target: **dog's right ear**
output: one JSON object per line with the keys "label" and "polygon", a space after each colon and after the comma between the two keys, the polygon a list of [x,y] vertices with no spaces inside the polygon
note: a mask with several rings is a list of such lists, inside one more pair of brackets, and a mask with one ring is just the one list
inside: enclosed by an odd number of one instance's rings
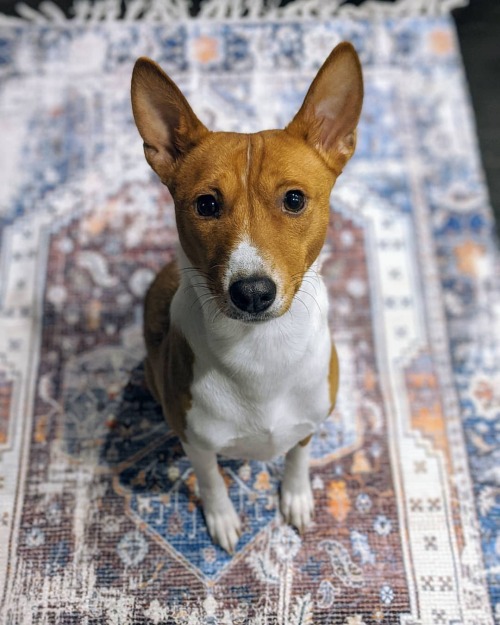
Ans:
{"label": "dog's right ear", "polygon": [[143,139],[146,160],[158,175],[164,184],[169,184],[176,163],[209,132],[196,116],[184,96],[176,85],[156,63],[146,57],[140,57],[135,64],[132,76],[131,93],[133,115],[140,134]]}

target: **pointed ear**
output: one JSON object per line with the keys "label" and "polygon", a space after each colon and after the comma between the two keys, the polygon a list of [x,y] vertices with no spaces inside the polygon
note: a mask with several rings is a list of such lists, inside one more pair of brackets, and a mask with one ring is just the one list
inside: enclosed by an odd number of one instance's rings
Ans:
{"label": "pointed ear", "polygon": [[361,67],[357,53],[350,43],[344,42],[335,47],[320,69],[309,89],[300,110],[285,130],[303,139],[318,150],[330,168],[338,175],[354,151],[356,143],[356,128],[361,112],[363,97],[363,81]]}
{"label": "pointed ear", "polygon": [[209,132],[195,115],[186,99],[175,84],[158,65],[148,58],[142,57],[136,61],[132,75],[131,94],[133,114],[139,132],[143,139],[146,160],[165,184],[169,183],[176,163]]}

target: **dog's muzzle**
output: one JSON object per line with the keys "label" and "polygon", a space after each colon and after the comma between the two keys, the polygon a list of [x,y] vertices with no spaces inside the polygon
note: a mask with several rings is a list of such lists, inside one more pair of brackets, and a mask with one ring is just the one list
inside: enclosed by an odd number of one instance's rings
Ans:
{"label": "dog's muzzle", "polygon": [[232,302],[237,309],[246,313],[257,314],[267,310],[275,301],[277,290],[276,284],[269,278],[265,277],[254,277],[240,279],[232,283],[229,288],[229,294]]}

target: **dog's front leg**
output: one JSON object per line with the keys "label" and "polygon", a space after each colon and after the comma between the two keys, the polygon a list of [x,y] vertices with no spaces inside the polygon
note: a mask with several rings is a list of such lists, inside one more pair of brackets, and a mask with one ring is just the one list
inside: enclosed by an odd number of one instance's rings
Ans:
{"label": "dog's front leg", "polygon": [[191,463],[198,481],[199,490],[208,529],[213,541],[218,544],[230,554],[234,553],[235,548],[241,533],[241,522],[228,495],[227,489],[219,469],[216,454],[185,443],[183,443],[183,447]]}
{"label": "dog's front leg", "polygon": [[297,528],[302,534],[311,521],[314,509],[314,502],[309,475],[309,441],[307,440],[298,444],[288,452],[286,456],[284,476],[281,487],[281,495],[280,499],[281,511],[286,522]]}

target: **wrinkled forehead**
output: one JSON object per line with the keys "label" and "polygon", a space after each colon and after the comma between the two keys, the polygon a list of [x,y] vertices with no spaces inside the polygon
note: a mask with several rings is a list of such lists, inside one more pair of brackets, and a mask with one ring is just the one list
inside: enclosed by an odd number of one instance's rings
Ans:
{"label": "wrinkled forehead", "polygon": [[[292,188],[297,187],[302,188],[306,193],[313,194],[315,189],[325,185],[325,177],[330,178],[326,165],[316,151],[300,140],[281,130],[270,130],[252,134],[216,132],[210,134],[193,151],[184,161],[180,172],[178,189],[180,194],[187,190],[192,194],[199,194],[217,190],[230,205],[242,193],[270,195],[284,187]],[[186,178],[186,185],[181,181]]]}
{"label": "wrinkled forehead", "polygon": [[[324,241],[329,213],[329,196],[333,180],[331,172],[316,151],[300,140],[282,131],[265,131],[249,135],[226,133],[212,133],[181,162],[176,197],[179,232],[183,246],[192,262],[198,267],[209,272],[216,282],[226,289],[235,280],[253,276],[268,276],[281,285],[283,276],[300,274],[315,260]],[[311,208],[303,216],[292,216],[283,210],[283,198],[290,189],[299,189],[304,193]],[[220,219],[199,219],[194,208],[198,197],[205,194],[213,194],[221,204]]]}

